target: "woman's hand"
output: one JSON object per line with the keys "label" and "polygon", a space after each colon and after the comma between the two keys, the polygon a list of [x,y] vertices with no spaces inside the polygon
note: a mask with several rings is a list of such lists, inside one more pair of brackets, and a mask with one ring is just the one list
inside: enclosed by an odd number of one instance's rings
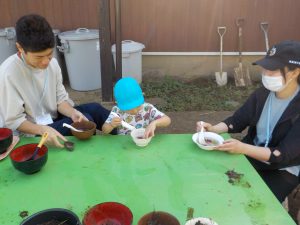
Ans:
{"label": "woman's hand", "polygon": [[200,131],[203,125],[204,128],[204,131],[209,131],[211,127],[212,129],[213,126],[209,123],[207,123],[203,121],[199,121],[195,124],[197,125],[196,130],[197,128],[197,132],[201,132]]}
{"label": "woman's hand", "polygon": [[[203,126],[205,131],[213,132],[218,134],[221,133],[228,132],[228,128],[226,124],[223,122],[221,122],[215,125],[213,125],[209,123],[204,122],[202,121]],[[200,131],[202,126],[201,125],[201,121],[199,121],[196,123],[197,127],[197,132],[199,132]]]}
{"label": "woman's hand", "polygon": [[220,145],[214,148],[214,149],[222,151],[225,151],[230,153],[239,154],[244,154],[244,150],[245,150],[247,146],[242,142],[238,140],[234,139],[229,139],[225,141]]}

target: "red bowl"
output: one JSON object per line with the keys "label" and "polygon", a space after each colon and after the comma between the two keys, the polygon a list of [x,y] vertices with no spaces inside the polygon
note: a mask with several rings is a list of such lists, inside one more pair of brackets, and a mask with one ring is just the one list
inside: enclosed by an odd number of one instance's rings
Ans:
{"label": "red bowl", "polygon": [[11,144],[13,140],[13,133],[11,129],[7,128],[0,128],[0,154],[4,153],[8,148]]}
{"label": "red bowl", "polygon": [[34,143],[32,144],[27,144],[19,147],[13,150],[10,154],[10,158],[13,165],[16,169],[27,174],[31,174],[39,171],[46,164],[48,155],[48,148],[44,145],[39,149],[37,155],[34,160],[25,161],[28,159],[33,155],[35,149],[38,144]]}
{"label": "red bowl", "polygon": [[89,209],[86,213],[83,219],[83,225],[100,225],[104,224],[117,225],[131,225],[133,220],[133,215],[130,209],[126,206],[120,203],[114,202],[105,202],[96,205]]}

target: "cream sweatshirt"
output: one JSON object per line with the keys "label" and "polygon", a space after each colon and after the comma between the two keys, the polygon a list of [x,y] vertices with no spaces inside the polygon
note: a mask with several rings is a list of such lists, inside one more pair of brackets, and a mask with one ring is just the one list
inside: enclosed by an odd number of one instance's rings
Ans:
{"label": "cream sweatshirt", "polygon": [[35,118],[40,115],[50,113],[52,119],[56,119],[58,105],[64,101],[71,101],[62,83],[62,77],[61,70],[55,58],[50,61],[49,66],[45,70],[33,68],[25,63],[16,54],[11,56],[1,64],[0,69],[0,114],[2,118],[4,126],[9,128],[15,131],[26,119],[34,123],[35,123]]}

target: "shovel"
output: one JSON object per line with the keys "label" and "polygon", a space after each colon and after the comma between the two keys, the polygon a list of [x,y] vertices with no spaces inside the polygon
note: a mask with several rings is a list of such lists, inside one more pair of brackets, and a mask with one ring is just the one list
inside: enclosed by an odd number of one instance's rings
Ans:
{"label": "shovel", "polygon": [[269,46],[268,33],[268,26],[269,26],[268,22],[261,22],[260,25],[261,28],[264,33],[265,40],[266,50],[267,51],[269,50]]}
{"label": "shovel", "polygon": [[252,83],[250,77],[248,68],[244,68],[242,62],[242,27],[244,23],[244,18],[239,18],[236,20],[236,24],[238,28],[238,34],[239,46],[238,44],[239,50],[239,63],[238,67],[234,68],[234,73],[235,85],[239,87],[240,86],[244,86],[253,84]]}
{"label": "shovel", "polygon": [[217,31],[220,37],[220,72],[215,72],[215,76],[218,86],[223,86],[227,84],[227,72],[223,72],[223,37],[226,31],[226,27],[218,27]]}

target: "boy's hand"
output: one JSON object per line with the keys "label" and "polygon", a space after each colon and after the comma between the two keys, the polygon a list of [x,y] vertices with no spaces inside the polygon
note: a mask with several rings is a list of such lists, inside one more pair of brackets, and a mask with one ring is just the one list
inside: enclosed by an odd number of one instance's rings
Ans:
{"label": "boy's hand", "polygon": [[149,138],[154,136],[154,132],[156,128],[156,121],[152,121],[154,122],[151,122],[148,126],[145,131],[144,138]]}
{"label": "boy's hand", "polygon": [[114,128],[115,128],[121,125],[121,120],[122,122],[121,118],[117,117],[112,118],[112,121],[110,123],[110,125]]}
{"label": "boy's hand", "polygon": [[75,109],[74,110],[71,116],[72,121],[75,122],[88,121],[88,120],[82,113]]}
{"label": "boy's hand", "polygon": [[66,141],[68,140],[61,134],[56,130],[53,128],[49,126],[41,126],[42,130],[41,134],[42,133],[48,132],[48,137],[46,141],[46,144],[60,148],[62,148],[65,146],[59,142],[61,141],[59,140]]}

